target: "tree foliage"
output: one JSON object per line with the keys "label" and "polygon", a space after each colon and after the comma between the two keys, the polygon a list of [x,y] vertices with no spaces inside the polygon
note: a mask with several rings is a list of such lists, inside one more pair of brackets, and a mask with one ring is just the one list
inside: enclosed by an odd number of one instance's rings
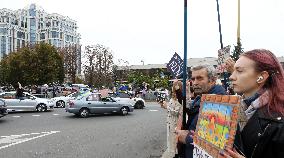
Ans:
{"label": "tree foliage", "polygon": [[46,83],[57,82],[63,82],[64,78],[64,74],[63,63],[62,57],[58,54],[56,49],[52,46],[48,44],[44,43],[40,43],[33,46],[28,46],[20,49],[16,52],[13,52],[1,60],[0,65],[0,72],[1,76],[2,84],[14,84],[18,82],[22,83],[24,85],[29,85],[36,84],[41,85]]}
{"label": "tree foliage", "polygon": [[143,82],[145,82],[150,86],[148,87],[154,90],[156,88],[169,88],[169,78],[166,76],[162,76],[160,75],[162,71],[162,70],[159,71],[150,75],[148,75],[139,71],[133,71],[128,74],[128,82],[133,84],[135,86],[133,87],[138,87],[142,86]]}
{"label": "tree foliage", "polygon": [[62,56],[64,65],[64,71],[67,76],[68,77],[69,77],[72,83],[77,83],[76,80],[76,75],[78,70],[79,62],[80,55],[78,49],[74,44],[74,46],[70,45],[70,46],[63,48],[58,49],[60,55]]}
{"label": "tree foliage", "polygon": [[237,43],[237,46],[234,46],[234,49],[232,53],[231,58],[235,61],[237,61],[238,60],[240,55],[244,52],[242,46],[241,42],[239,40]]}
{"label": "tree foliage", "polygon": [[113,65],[113,77],[114,81],[125,80],[127,80],[128,76],[129,72],[130,74],[130,69],[129,62],[125,60],[121,59],[119,59],[117,64]]}
{"label": "tree foliage", "polygon": [[85,51],[86,62],[84,65],[85,70],[84,71],[86,80],[89,85],[93,85],[96,87],[106,86],[110,86],[112,84],[113,70],[113,57],[112,52],[109,48],[104,46],[100,44],[97,44],[93,46],[86,46]]}

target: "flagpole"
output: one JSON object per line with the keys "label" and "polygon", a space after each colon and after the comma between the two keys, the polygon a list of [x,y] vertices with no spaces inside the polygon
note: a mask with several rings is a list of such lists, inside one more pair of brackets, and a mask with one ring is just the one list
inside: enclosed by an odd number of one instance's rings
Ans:
{"label": "flagpole", "polygon": [[[220,41],[221,49],[223,49],[222,33],[221,26],[220,17],[219,6],[219,2],[220,1],[216,0],[217,4],[217,8],[218,18],[219,29]],[[224,81],[224,86],[226,90],[228,86],[228,82],[229,74],[226,72],[223,73]]]}
{"label": "flagpole", "polygon": [[238,0],[238,21],[237,34],[237,43],[240,43],[240,0]]}
{"label": "flagpole", "polygon": [[184,55],[183,72],[183,89],[182,87],[183,93],[182,91],[183,97],[183,114],[182,129],[184,129],[186,125],[186,111],[185,113],[186,105],[186,87],[187,71],[187,0],[184,0]]}
{"label": "flagpole", "polygon": [[218,0],[216,0],[217,4],[217,10],[218,16],[219,30],[220,39],[221,49],[223,49],[223,45],[222,36],[221,28],[220,17],[219,8],[219,4]]}

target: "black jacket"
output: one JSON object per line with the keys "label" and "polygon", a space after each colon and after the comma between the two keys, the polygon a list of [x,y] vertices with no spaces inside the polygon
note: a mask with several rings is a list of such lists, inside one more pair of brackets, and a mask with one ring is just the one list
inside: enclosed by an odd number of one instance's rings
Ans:
{"label": "black jacket", "polygon": [[284,117],[279,114],[275,113],[268,114],[267,106],[265,106],[257,110],[253,115],[248,121],[242,131],[238,130],[236,134],[234,146],[238,152],[243,154],[247,158],[284,158]]}

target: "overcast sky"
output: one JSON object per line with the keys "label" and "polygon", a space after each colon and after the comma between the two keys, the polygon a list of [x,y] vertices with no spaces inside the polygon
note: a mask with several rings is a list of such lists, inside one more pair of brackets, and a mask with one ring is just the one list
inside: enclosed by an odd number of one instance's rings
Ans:
{"label": "overcast sky", "polygon": [[[158,64],[167,63],[176,51],[183,59],[183,4],[183,0],[71,0],[0,0],[0,8],[6,8],[14,10],[23,8],[32,3],[39,5],[48,13],[57,13],[71,18],[77,21],[78,31],[81,35],[82,52],[85,45],[102,44],[113,50],[115,59],[123,59],[128,61],[132,64],[142,64],[141,60],[144,60],[145,64]],[[278,56],[284,56],[284,0],[241,0],[241,39],[244,49],[248,50],[256,48],[265,48],[270,50]],[[216,0],[188,0],[188,58],[205,57],[217,57],[217,50],[220,49],[216,4]],[[224,46],[236,44],[237,21],[237,0],[219,0],[223,39]]]}

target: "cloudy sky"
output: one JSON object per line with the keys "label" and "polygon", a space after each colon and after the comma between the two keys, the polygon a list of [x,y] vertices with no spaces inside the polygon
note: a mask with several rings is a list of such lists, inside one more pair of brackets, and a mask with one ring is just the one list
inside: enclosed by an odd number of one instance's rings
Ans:
{"label": "cloudy sky", "polygon": [[[14,10],[23,8],[32,3],[39,5],[48,13],[58,13],[62,15],[67,16],[77,21],[79,27],[78,31],[81,35],[81,42],[84,52],[84,46],[100,43],[106,46],[113,50],[114,54],[115,60],[122,59],[129,61],[130,64],[142,64],[141,59],[147,64],[156,64],[167,63],[175,51],[183,57],[183,0],[71,0],[0,0],[1,8],[6,8]],[[248,50],[256,48],[265,48],[270,50],[278,56],[284,56],[284,0],[241,0],[241,39],[244,49]],[[220,49],[219,37],[216,6],[216,0],[188,0],[188,57],[217,57],[217,50]],[[236,45],[237,20],[237,0],[219,0],[220,6],[223,41],[224,45]]]}

